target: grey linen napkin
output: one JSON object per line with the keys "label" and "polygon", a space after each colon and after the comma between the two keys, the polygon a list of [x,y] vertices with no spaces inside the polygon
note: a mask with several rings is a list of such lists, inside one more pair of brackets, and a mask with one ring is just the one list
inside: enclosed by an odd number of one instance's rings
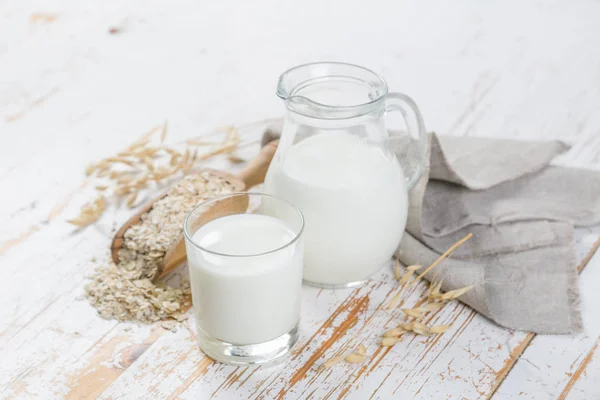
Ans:
{"label": "grey linen napkin", "polygon": [[[574,168],[550,166],[550,160],[568,150],[569,146],[557,141],[528,141],[465,137],[454,137],[431,134],[428,164],[422,177],[410,193],[410,208],[407,229],[396,255],[405,264],[429,264],[454,243],[470,232],[474,235],[437,268],[437,279],[443,279],[442,289],[446,291],[470,285],[475,287],[460,299],[500,325],[514,329],[545,333],[572,333],[582,330],[573,233],[574,226],[592,225],[600,222],[600,172]],[[432,279],[435,269],[427,278]]]}
{"label": "grey linen napkin", "polygon": [[[454,137],[431,134],[427,165],[419,181],[411,191],[407,230],[396,254],[404,265],[419,264],[428,266],[453,244],[470,232],[474,236],[453,252],[451,256],[427,275],[426,279],[443,279],[442,289],[446,291],[472,285],[473,289],[459,299],[493,321],[508,328],[543,333],[573,333],[582,329],[579,305],[579,294],[573,235],[574,226],[592,225],[600,222],[600,172],[573,168],[549,166],[555,156],[568,150],[569,146],[557,141],[528,141],[465,137]],[[264,143],[277,136],[277,132],[268,130],[263,137]]]}

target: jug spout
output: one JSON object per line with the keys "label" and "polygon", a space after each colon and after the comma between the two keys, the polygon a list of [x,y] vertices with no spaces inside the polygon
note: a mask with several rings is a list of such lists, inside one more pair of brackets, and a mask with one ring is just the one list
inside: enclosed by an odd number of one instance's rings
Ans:
{"label": "jug spout", "polygon": [[320,105],[326,107],[328,105],[322,105],[309,98],[306,93],[299,94],[305,86],[310,84],[311,79],[310,72],[303,68],[305,66],[299,66],[291,69],[285,72],[280,76],[276,94],[280,98],[286,103],[286,107],[301,114],[305,114],[311,110],[316,111]]}
{"label": "jug spout", "polygon": [[287,101],[291,94],[291,90],[295,85],[291,81],[288,75],[289,71],[287,71],[281,75],[279,79],[276,94],[281,100]]}
{"label": "jug spout", "polygon": [[363,115],[383,105],[383,99],[387,92],[387,86],[384,80],[377,74],[365,68],[350,64],[333,62],[322,62],[297,66],[285,72],[280,76],[277,89],[277,96],[284,100],[288,109],[304,116],[323,119],[340,119]]}

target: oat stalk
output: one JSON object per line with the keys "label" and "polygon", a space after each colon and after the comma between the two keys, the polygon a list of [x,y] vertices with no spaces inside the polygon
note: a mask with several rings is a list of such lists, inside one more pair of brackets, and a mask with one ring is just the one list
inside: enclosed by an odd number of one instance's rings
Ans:
{"label": "oat stalk", "polygon": [[[104,201],[113,200],[118,206],[124,199],[126,205],[131,208],[136,206],[136,199],[140,198],[141,192],[160,188],[160,184],[185,176],[193,170],[199,162],[221,154],[228,154],[236,161],[243,162],[242,158],[237,160],[232,154],[239,147],[241,140],[237,129],[232,126],[226,128],[223,140],[219,142],[202,142],[189,140],[183,144],[183,148],[170,146],[164,143],[167,135],[168,124],[166,120],[161,126],[156,126],[123,150],[114,155],[88,165],[85,171],[85,175],[101,180],[95,187],[97,193],[111,190],[111,196],[104,197]],[[82,208],[79,216],[67,221],[79,227],[83,227],[95,222],[101,217],[106,207],[94,207],[87,203]],[[160,133],[158,145],[152,145],[152,138],[156,133]],[[215,147],[203,152],[199,152],[199,148],[205,146]]]}
{"label": "oat stalk", "polygon": [[407,288],[413,284],[418,281],[422,278],[430,271],[442,261],[446,258],[457,248],[472,237],[473,235],[471,232],[453,245],[447,250],[435,261],[424,271],[409,283],[407,284]]}

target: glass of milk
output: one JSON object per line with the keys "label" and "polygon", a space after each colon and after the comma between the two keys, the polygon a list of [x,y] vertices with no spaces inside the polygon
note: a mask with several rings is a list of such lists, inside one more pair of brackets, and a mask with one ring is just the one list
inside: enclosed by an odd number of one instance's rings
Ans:
{"label": "glass of milk", "polygon": [[[401,93],[390,93],[384,79],[374,72],[362,67],[346,63],[322,62],[294,67],[281,75],[276,94],[285,101],[286,110],[280,143],[265,179],[264,191],[291,202],[301,210],[306,219],[304,265],[304,280],[310,284],[327,288],[340,288],[360,285],[389,262],[400,242],[407,222],[408,206],[408,192],[419,179],[425,164],[427,141],[425,128],[419,109],[409,97]],[[400,127],[393,125],[392,115],[400,116]],[[275,213],[274,209],[265,212]]]}
{"label": "glass of milk", "polygon": [[[304,218],[301,212],[288,202],[265,194],[255,193],[238,193],[223,196],[201,203],[190,212],[184,223],[184,231],[198,341],[203,352],[215,360],[231,364],[258,364],[274,360],[288,353],[297,340],[302,279]],[[278,210],[270,215],[262,213],[264,208]]]}

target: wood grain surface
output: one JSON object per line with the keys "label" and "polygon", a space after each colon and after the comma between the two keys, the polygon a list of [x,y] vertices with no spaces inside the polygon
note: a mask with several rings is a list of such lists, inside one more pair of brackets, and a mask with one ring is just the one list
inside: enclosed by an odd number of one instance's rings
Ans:
{"label": "wood grain surface", "polygon": [[[173,333],[158,326],[141,326],[102,320],[81,296],[86,277],[109,256],[111,236],[132,210],[111,208],[96,225],[78,230],[66,223],[93,194],[93,182],[82,174],[87,163],[113,154],[167,120],[169,124],[169,143],[200,135],[219,136],[218,127],[236,125],[246,145],[238,154],[249,161],[257,152],[261,129],[284,110],[274,94],[278,74],[293,65],[316,60],[343,60],[370,67],[387,78],[390,88],[412,95],[423,112],[428,129],[451,135],[560,139],[572,143],[572,150],[556,162],[564,165],[600,169],[600,2],[590,0],[481,2],[473,0],[416,2],[407,0],[282,2],[273,0],[202,2],[190,0],[107,0],[101,3],[61,0],[52,2],[0,0],[0,265],[3,274],[0,291],[0,398],[13,399],[279,399],[593,399],[600,398],[599,254],[594,256],[600,234],[598,227],[578,230],[576,246],[581,272],[582,308],[586,332],[571,336],[539,336],[502,329],[457,301],[430,317],[432,323],[454,325],[445,335],[410,338],[390,349],[377,347],[377,337],[400,317],[382,307],[397,290],[390,269],[379,272],[364,288],[332,291],[304,287],[300,342],[287,362],[272,367],[240,368],[213,363],[197,349],[192,319]],[[316,370],[324,360],[359,343],[367,346],[368,361],[360,365],[342,364],[325,371]],[[237,173],[242,166],[218,157],[203,166]],[[424,286],[415,284],[402,298],[407,306],[417,301]],[[169,278],[175,280],[188,273],[184,268]]]}

